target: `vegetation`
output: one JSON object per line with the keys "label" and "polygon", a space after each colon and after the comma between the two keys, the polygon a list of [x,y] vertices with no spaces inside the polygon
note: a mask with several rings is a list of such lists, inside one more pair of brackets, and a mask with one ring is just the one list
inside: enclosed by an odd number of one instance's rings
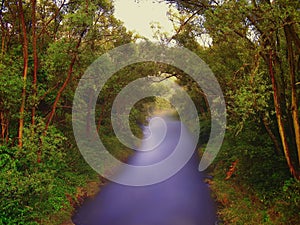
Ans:
{"label": "vegetation", "polygon": [[1,153],[0,164],[1,171],[0,198],[0,224],[59,224],[69,217],[80,199],[79,187],[86,187],[88,182],[99,179],[98,175],[85,163],[76,147],[72,133],[71,120],[71,108],[76,85],[88,65],[98,56],[110,49],[133,40],[132,36],[113,15],[113,7],[110,1],[103,0],[95,1],[22,1],[2,1],[0,14],[1,30],[0,75],[1,82],[0,93],[0,149]]}
{"label": "vegetation", "polygon": [[[174,44],[190,49],[208,64],[217,78],[225,96],[227,107],[227,133],[221,150],[210,170],[214,177],[211,186],[219,207],[219,216],[224,224],[297,224],[300,219],[300,129],[299,121],[300,105],[299,99],[300,93],[300,2],[296,0],[233,1],[187,0],[164,0],[177,8],[179,13],[169,12],[176,34],[171,37],[157,31],[158,44]],[[114,48],[127,43],[136,42],[137,38],[122,25],[113,15],[113,2],[108,0],[78,1],[57,0],[53,1],[16,0],[12,1],[1,1],[0,12],[1,41],[0,60],[0,224],[60,224],[69,218],[72,212],[86,194],[81,193],[91,181],[98,181],[99,177],[85,162],[77,149],[72,132],[71,118],[73,96],[78,83],[88,66],[100,55]],[[97,99],[95,119],[100,136],[113,155],[123,161],[132,153],[115,138],[110,120],[111,108],[115,97],[128,83],[142,77],[149,77],[157,80],[157,88],[163,89],[162,81],[172,79],[184,88],[196,105],[201,123],[201,136],[198,143],[203,150],[210,134],[210,112],[205,95],[189,76],[176,68],[156,62],[134,64],[121,69],[108,80]],[[140,125],[146,123],[146,116],[159,109],[172,108],[166,101],[154,96],[139,101],[131,111],[130,118],[131,128],[134,134],[141,136]],[[180,107],[186,107],[184,101]]]}
{"label": "vegetation", "polygon": [[[290,0],[286,1],[195,1],[168,0],[169,4],[174,4],[181,11],[181,16],[173,15],[173,21],[177,21],[177,33],[173,38],[180,44],[191,49],[201,56],[210,66],[220,82],[227,102],[228,122],[227,134],[221,152],[215,161],[213,171],[215,177],[212,187],[217,199],[222,207],[219,212],[221,220],[226,224],[297,224],[300,218],[299,209],[300,169],[299,162],[300,151],[299,144],[299,114],[300,110],[299,103],[299,71],[299,18],[299,1]],[[211,42],[205,49],[194,46],[198,39],[211,37]]]}

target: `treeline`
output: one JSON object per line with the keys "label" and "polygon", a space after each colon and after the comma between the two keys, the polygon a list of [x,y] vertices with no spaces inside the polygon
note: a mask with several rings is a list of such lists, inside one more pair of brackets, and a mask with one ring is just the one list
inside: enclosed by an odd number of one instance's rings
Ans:
{"label": "treeline", "polygon": [[[76,204],[77,187],[84,187],[88,181],[98,179],[97,175],[86,164],[76,148],[72,132],[71,115],[73,96],[78,82],[87,67],[98,57],[105,52],[120,45],[131,42],[134,38],[113,15],[113,6],[111,1],[101,0],[91,1],[43,0],[39,1],[33,0],[27,1],[18,0],[14,1],[1,1],[0,10],[1,43],[0,56],[0,186],[0,224],[58,224],[68,217]],[[102,115],[100,107],[97,115],[100,129]],[[105,105],[106,98],[99,98],[99,104]],[[112,142],[116,141],[107,138],[105,142]]]}
{"label": "treeline", "polygon": [[[222,208],[219,213],[225,224],[297,224],[299,220],[300,200],[299,196],[300,190],[300,140],[299,119],[300,107],[299,103],[300,89],[300,2],[296,0],[230,1],[166,0],[171,4],[175,5],[180,13],[171,15],[178,32],[173,37],[179,45],[189,48],[200,56],[211,68],[218,79],[222,88],[226,99],[228,118],[227,134],[221,151],[214,165],[215,183],[213,187]],[[208,45],[204,49],[198,45],[199,39]],[[169,42],[168,38],[162,35],[161,42]]]}

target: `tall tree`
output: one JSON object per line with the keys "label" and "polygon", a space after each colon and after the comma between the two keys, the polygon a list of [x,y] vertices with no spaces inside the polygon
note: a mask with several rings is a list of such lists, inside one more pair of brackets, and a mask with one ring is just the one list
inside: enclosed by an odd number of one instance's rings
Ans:
{"label": "tall tree", "polygon": [[[230,43],[227,48],[222,51],[230,51],[230,46],[237,44],[241,46],[239,55],[248,55],[244,53],[249,51],[250,60],[242,57],[242,63],[239,67],[243,69],[242,73],[238,70],[239,74],[244,74],[256,78],[263,75],[266,82],[267,80],[272,87],[273,105],[273,109],[262,105],[258,108],[256,99],[250,104],[247,102],[242,103],[249,106],[249,111],[255,111],[265,116],[270,115],[275,112],[276,119],[272,124],[277,127],[277,131],[273,131],[269,129],[270,136],[273,140],[274,144],[278,147],[277,141],[274,140],[275,134],[279,133],[278,139],[281,144],[287,163],[291,173],[296,179],[300,180],[300,157],[299,138],[300,134],[299,129],[299,91],[296,84],[299,79],[299,32],[300,8],[299,1],[292,0],[286,1],[279,0],[271,1],[268,0],[264,1],[212,1],[206,0],[202,1],[190,0],[186,1],[178,0],[168,0],[166,1],[176,5],[178,9],[185,13],[192,13],[197,12],[198,16],[205,18],[205,22],[199,25],[205,29],[213,40],[213,48],[218,48],[218,46],[225,46],[224,42]],[[261,92],[265,88],[259,87],[253,88],[253,79],[247,80],[250,82],[244,84],[253,96],[260,96],[260,100],[265,93]],[[236,89],[241,86],[234,84]],[[236,74],[230,74],[235,78]],[[297,154],[299,157],[292,157]]]}
{"label": "tall tree", "polygon": [[22,0],[19,0],[18,2],[19,16],[20,21],[21,25],[22,33],[23,42],[22,40],[23,48],[23,61],[24,59],[23,68],[23,80],[22,97],[22,101],[20,109],[19,129],[18,134],[18,143],[19,147],[22,147],[23,143],[22,143],[24,124],[25,109],[26,93],[27,82],[28,64],[28,43],[26,25],[24,13]]}
{"label": "tall tree", "polygon": [[37,88],[37,82],[38,64],[38,60],[37,45],[36,22],[36,0],[31,0],[32,14],[32,42],[33,52],[34,66],[33,70],[32,89],[32,96],[33,102],[31,120],[33,126],[35,123],[36,106]]}

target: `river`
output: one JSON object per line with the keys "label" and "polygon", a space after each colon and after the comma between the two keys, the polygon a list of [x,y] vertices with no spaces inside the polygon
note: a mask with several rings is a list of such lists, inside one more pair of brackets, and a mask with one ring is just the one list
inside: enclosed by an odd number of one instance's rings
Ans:
{"label": "river", "polygon": [[[87,201],[78,210],[72,219],[74,224],[79,225],[211,225],[216,224],[217,218],[215,205],[210,195],[210,191],[208,185],[204,182],[205,174],[198,171],[199,158],[195,152],[187,164],[174,175],[168,179],[162,182],[145,186],[129,186],[111,182],[104,187],[91,201]],[[191,140],[188,131],[181,132],[182,123],[178,121],[167,120],[167,126],[168,130],[162,142],[154,150],[143,152],[138,151],[130,158],[128,163],[133,165],[144,166],[150,165],[157,163],[166,158],[171,154],[177,145],[180,133],[188,144]],[[122,171],[119,175],[127,177],[132,175],[127,171]],[[149,135],[149,128],[144,126],[144,132],[145,136]],[[153,177],[161,172],[153,170]],[[158,125],[157,134],[161,130]],[[156,130],[151,128],[154,135]]]}

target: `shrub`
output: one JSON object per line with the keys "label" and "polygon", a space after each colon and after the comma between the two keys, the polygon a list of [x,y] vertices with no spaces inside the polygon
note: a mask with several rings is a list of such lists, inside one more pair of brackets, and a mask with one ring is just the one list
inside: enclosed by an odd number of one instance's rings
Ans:
{"label": "shrub", "polygon": [[50,127],[46,135],[41,134],[44,130],[44,122],[38,121],[36,125],[24,129],[24,133],[23,148],[16,147],[0,146],[0,167],[1,171],[0,178],[0,209],[0,224],[37,224],[37,218],[42,218],[53,212],[60,210],[66,201],[64,191],[66,184],[62,184],[60,172],[67,167],[64,157],[63,141],[65,141],[65,137],[57,130],[53,127]]}

